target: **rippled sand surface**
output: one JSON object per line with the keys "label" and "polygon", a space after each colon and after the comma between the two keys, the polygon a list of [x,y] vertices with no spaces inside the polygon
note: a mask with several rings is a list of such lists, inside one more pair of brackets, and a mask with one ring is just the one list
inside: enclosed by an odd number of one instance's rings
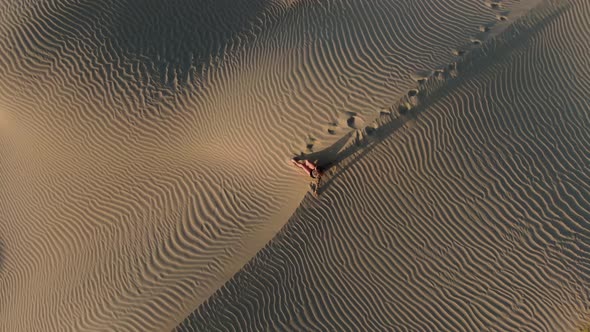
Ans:
{"label": "rippled sand surface", "polygon": [[589,62],[584,59],[589,51],[588,42],[590,7],[586,1],[545,3],[458,63],[457,77],[442,82],[430,82],[420,87],[418,106],[404,115],[384,116],[332,172],[320,200],[307,197],[281,232],[247,266],[179,326],[177,331],[265,331],[580,331],[589,323],[590,255],[590,172]]}
{"label": "rippled sand surface", "polygon": [[[202,0],[144,1],[2,0],[0,10],[0,331],[155,331],[170,330],[415,331],[576,331],[590,323],[589,299],[590,191],[589,180],[589,61],[590,6],[587,1],[392,1]],[[294,155],[305,155],[328,168],[318,198],[312,198],[307,181],[288,161]]]}

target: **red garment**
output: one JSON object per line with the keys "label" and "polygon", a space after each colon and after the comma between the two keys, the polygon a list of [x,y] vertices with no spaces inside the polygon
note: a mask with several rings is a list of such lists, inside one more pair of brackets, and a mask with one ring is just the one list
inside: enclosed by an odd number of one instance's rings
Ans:
{"label": "red garment", "polygon": [[294,159],[292,159],[292,162],[299,167],[304,170],[305,170],[308,175],[313,178],[319,177],[321,174],[317,168],[317,166],[308,160],[304,160],[303,164]]}

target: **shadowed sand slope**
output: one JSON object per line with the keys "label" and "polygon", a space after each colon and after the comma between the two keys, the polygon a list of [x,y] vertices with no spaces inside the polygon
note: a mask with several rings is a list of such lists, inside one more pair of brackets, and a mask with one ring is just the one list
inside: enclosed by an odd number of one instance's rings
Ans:
{"label": "shadowed sand slope", "polygon": [[[438,67],[453,61],[477,40],[484,40],[503,26],[504,14],[521,6],[518,1],[507,2],[503,8],[472,0],[408,1],[173,0],[169,1],[3,0],[0,9],[0,331],[108,331],[172,329],[221,286],[262,248],[288,220],[309,188],[288,162],[293,153],[318,151],[370,123]],[[368,176],[352,168],[331,185],[325,199],[340,205],[355,201],[359,210],[301,210],[297,216],[311,215],[338,230],[344,219],[375,213],[391,223],[400,222],[367,208],[370,201],[356,201],[341,194],[375,197],[373,202],[393,204],[379,194],[379,185],[388,181],[369,182]],[[417,166],[427,162],[420,154],[433,154],[427,145],[406,145]],[[398,152],[387,150],[388,159],[376,159],[377,169],[387,169]],[[445,125],[428,128],[454,134]],[[416,174],[405,181],[427,181]],[[361,186],[346,191],[343,183]],[[584,132],[573,132],[582,140]]]}
{"label": "shadowed sand slope", "polygon": [[590,321],[590,98],[590,64],[585,57],[590,53],[590,4],[586,1],[554,2],[545,3],[459,64],[457,76],[441,83],[427,84],[420,90],[417,107],[396,119],[384,117],[376,123],[372,135],[360,141],[357,149],[330,172],[328,183],[319,199],[306,198],[282,231],[249,264],[179,326],[177,331],[578,331]]}

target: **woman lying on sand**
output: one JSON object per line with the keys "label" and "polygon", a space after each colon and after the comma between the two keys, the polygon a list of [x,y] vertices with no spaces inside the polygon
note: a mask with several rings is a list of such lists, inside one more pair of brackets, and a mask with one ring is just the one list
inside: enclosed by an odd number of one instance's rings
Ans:
{"label": "woman lying on sand", "polygon": [[307,174],[313,179],[318,179],[320,178],[322,174],[318,167],[314,164],[308,160],[304,160],[302,164],[298,158],[294,158],[290,160],[297,166],[306,171]]}
{"label": "woman lying on sand", "polygon": [[322,173],[318,166],[308,160],[304,160],[303,162],[300,162],[299,158],[296,157],[290,160],[297,166],[305,171],[312,179],[312,187],[314,195],[315,196],[319,195],[318,194],[319,183]]}

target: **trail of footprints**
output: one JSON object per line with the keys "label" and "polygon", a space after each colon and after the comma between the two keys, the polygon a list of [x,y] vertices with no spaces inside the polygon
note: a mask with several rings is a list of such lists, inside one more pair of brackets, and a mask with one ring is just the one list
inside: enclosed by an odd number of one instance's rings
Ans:
{"label": "trail of footprints", "polygon": [[[340,130],[357,130],[365,133],[370,136],[379,126],[378,122],[386,117],[393,118],[406,115],[418,106],[421,93],[428,82],[434,80],[443,82],[447,80],[456,78],[459,74],[457,64],[463,60],[470,50],[481,47],[495,24],[491,23],[487,25],[480,25],[479,28],[480,33],[473,37],[467,45],[450,51],[454,57],[453,61],[441,67],[419,73],[412,77],[417,84],[417,87],[408,90],[406,95],[401,97],[396,105],[394,105],[380,109],[377,116],[365,126],[365,120],[355,112],[345,112],[346,120],[342,121],[335,120],[329,123],[326,130],[329,135],[337,135]],[[505,8],[503,2],[499,1],[486,1],[485,5],[496,12],[496,20],[502,22],[507,21],[509,12]],[[305,142],[305,152],[300,152],[299,155],[303,156],[307,153],[317,152],[314,149],[317,139],[310,135]]]}

